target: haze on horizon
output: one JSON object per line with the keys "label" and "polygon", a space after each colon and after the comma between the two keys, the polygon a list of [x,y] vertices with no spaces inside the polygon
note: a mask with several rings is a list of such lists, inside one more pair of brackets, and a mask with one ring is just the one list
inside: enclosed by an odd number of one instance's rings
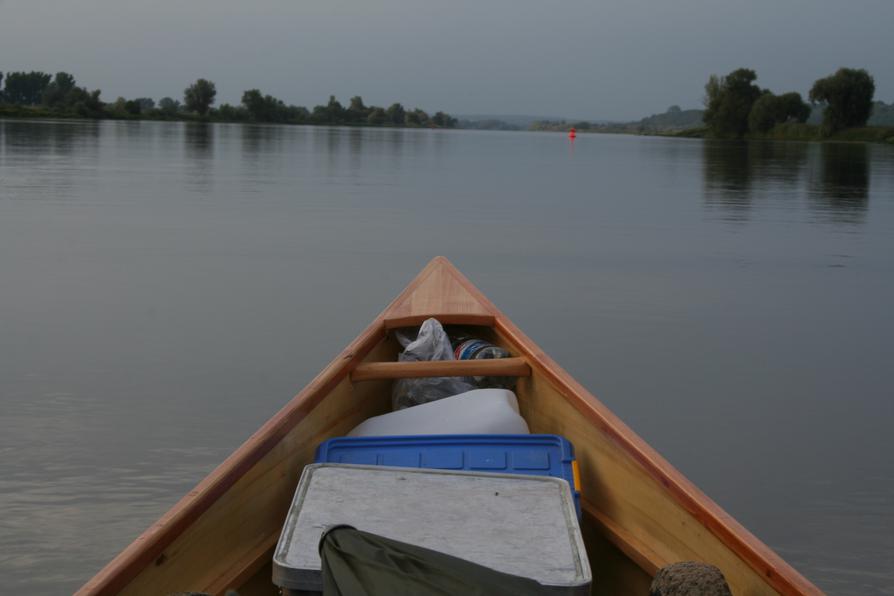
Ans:
{"label": "haze on horizon", "polygon": [[440,109],[453,114],[524,114],[627,121],[665,110],[670,105],[701,107],[704,84],[711,73],[724,74],[740,66],[756,69],[759,85],[777,92],[798,91],[805,95],[814,81],[844,66],[867,69],[876,79],[876,99],[894,103],[894,3],[889,0],[754,0],[750,2],[687,0],[668,2],[631,0],[544,2],[493,0],[485,3],[462,0],[446,4],[405,0],[300,2],[285,0],[263,0],[253,3],[219,0],[128,2],[105,0],[0,0],[0,71],[34,70],[71,72],[84,87],[102,89],[104,99],[170,96],[181,100],[183,89],[200,76],[216,82],[220,102],[238,103],[243,91],[254,87],[292,104],[311,106],[322,103],[333,93],[345,104],[352,95],[361,95],[367,104],[387,105],[395,101],[432,112]]}

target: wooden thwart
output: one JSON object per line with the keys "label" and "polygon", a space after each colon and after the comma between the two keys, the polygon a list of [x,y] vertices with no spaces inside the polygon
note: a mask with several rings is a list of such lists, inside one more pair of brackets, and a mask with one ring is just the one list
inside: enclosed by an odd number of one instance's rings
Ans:
{"label": "wooden thwart", "polygon": [[[221,465],[79,590],[78,596],[153,595],[191,590],[219,594],[233,587],[244,596],[275,595],[270,559],[294,494],[298,471],[313,460],[316,447],[327,438],[342,436],[364,420],[390,411],[389,379],[436,376],[517,376],[518,405],[532,433],[563,435],[573,443],[580,471],[583,513],[582,527],[595,577],[594,594],[647,593],[654,572],[669,562],[693,560],[714,564],[722,570],[734,594],[746,596],[776,593],[818,595],[823,593],[722,510],[550,358],[443,257],[438,257],[342,352],[316,378]],[[389,330],[418,323],[431,316],[445,324],[486,325],[480,335],[518,355],[508,359],[429,362],[394,362],[400,347]]]}
{"label": "wooden thwart", "polygon": [[520,356],[500,359],[464,360],[412,362],[369,362],[358,365],[351,374],[351,380],[355,382],[384,379],[461,376],[495,376],[526,377],[531,375],[531,370],[525,359]]}

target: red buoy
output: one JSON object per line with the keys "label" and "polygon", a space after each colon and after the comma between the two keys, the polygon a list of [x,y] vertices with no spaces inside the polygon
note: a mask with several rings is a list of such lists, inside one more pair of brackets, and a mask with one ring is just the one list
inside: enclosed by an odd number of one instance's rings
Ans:
{"label": "red buoy", "polygon": [[576,138],[576,130],[573,126],[569,131],[568,135],[570,139],[572,139]]}

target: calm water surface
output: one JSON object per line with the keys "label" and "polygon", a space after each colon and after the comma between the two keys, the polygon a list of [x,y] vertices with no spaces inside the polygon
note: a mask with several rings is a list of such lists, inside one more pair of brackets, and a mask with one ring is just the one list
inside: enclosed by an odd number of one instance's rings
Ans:
{"label": "calm water surface", "polygon": [[313,377],[435,255],[446,254],[525,331],[719,504],[826,591],[841,594],[892,594],[894,584],[894,393],[891,379],[894,323],[894,148],[854,144],[728,143],[619,136],[581,136],[573,147],[559,134],[355,129],[157,123],[0,121],[0,571],[5,591],[48,595],[75,589],[154,520]]}

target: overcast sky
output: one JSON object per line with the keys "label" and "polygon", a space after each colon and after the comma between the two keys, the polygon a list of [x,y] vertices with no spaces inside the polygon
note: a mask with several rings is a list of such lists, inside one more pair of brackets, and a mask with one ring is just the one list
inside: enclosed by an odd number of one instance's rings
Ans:
{"label": "overcast sky", "polygon": [[185,86],[200,76],[216,82],[219,101],[238,102],[243,89],[256,88],[298,105],[324,104],[330,92],[346,103],[350,95],[362,95],[367,104],[386,105],[394,101],[434,112],[544,115],[598,119],[634,119],[665,110],[670,104],[700,108],[704,82],[711,73],[725,73],[741,65],[756,69],[760,86],[779,92],[795,90],[805,94],[814,80],[842,66],[863,67],[876,77],[876,98],[894,102],[894,0],[537,0],[317,0],[0,0],[0,71],[31,69],[72,72],[82,86],[102,89],[106,102],[119,96],[180,97]]}

